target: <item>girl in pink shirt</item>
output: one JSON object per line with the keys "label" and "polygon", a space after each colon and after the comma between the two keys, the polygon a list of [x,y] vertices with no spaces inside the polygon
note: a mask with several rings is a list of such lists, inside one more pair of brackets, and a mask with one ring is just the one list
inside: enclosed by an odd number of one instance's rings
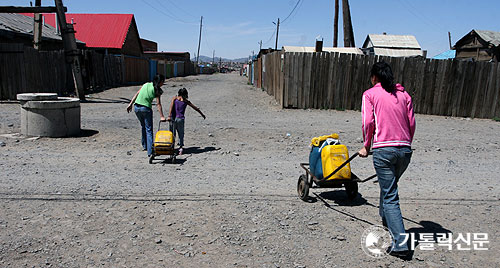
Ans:
{"label": "girl in pink shirt", "polygon": [[371,82],[373,87],[365,91],[362,98],[362,127],[364,142],[363,148],[358,152],[360,157],[366,157],[371,149],[373,150],[373,161],[379,182],[380,190],[380,197],[379,212],[384,226],[388,227],[393,237],[393,242],[391,247],[387,249],[388,254],[403,258],[409,255],[408,245],[404,241],[406,235],[399,203],[398,186],[398,181],[410,162],[412,153],[411,146],[415,130],[415,121],[412,100],[410,96],[400,84],[395,84],[391,68],[386,62],[379,62],[374,64],[371,70]]}

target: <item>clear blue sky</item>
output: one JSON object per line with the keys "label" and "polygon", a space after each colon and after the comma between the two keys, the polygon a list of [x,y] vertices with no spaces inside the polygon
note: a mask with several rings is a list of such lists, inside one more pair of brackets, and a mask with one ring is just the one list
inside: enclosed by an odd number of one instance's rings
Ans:
{"label": "clear blue sky", "polygon": [[[263,48],[274,47],[275,43],[274,34],[276,28],[273,22],[279,17],[281,21],[285,20],[280,27],[278,46],[288,45],[303,46],[314,46],[315,39],[319,34],[323,37],[325,46],[333,46],[333,26],[334,0],[301,0],[296,9],[291,13],[298,0],[252,0],[248,1],[234,0],[103,0],[64,0],[69,13],[134,13],[141,38],[157,41],[160,51],[190,51],[192,58],[197,51],[200,16],[203,16],[203,35],[200,55],[211,56],[214,49],[216,57],[233,58],[249,57],[253,51],[258,52],[260,39],[264,43]],[[374,1],[362,0],[350,0],[351,13],[356,45],[360,47],[369,33],[405,34],[414,35],[422,47],[431,57],[448,49],[448,36],[446,32],[451,31],[453,44],[461,37],[473,29],[500,31],[500,21],[498,17],[500,6],[500,0],[378,0]],[[29,0],[2,0],[1,5],[29,5]],[[342,18],[340,18],[339,33],[339,46],[343,46],[342,25]],[[53,0],[43,0],[41,5],[55,5]]]}

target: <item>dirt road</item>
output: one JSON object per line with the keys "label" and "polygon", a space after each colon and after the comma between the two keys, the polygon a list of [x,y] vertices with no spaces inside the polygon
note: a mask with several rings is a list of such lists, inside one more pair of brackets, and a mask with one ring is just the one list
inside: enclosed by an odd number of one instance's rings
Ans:
{"label": "dirt road", "polygon": [[[350,203],[342,189],[313,189],[310,204],[299,200],[296,193],[296,183],[301,171],[298,163],[307,162],[309,141],[312,137],[337,132],[352,154],[361,147],[361,117],[359,111],[303,110],[281,110],[267,93],[247,85],[246,80],[235,73],[172,79],[165,84],[164,104],[181,87],[187,87],[192,101],[208,116],[204,121],[194,110],[187,110],[185,152],[175,165],[159,162],[150,166],[140,144],[140,127],[135,115],[126,113],[126,104],[139,87],[115,88],[90,96],[90,103],[82,103],[82,137],[59,139],[42,138],[32,139],[16,135],[20,131],[19,104],[0,104],[0,141],[5,144],[0,149],[0,267],[477,267],[493,267],[499,264],[500,190],[498,186],[500,175],[500,123],[485,120],[418,115],[413,159],[400,184],[401,205],[406,229],[417,234],[452,232],[455,240],[460,233],[487,233],[489,242],[485,251],[473,250],[459,251],[454,243],[452,250],[436,244],[434,250],[416,249],[411,262],[389,257],[378,259],[366,255],[361,248],[361,237],[364,230],[380,221],[378,214],[378,184],[368,182],[359,186],[360,195]],[[350,166],[362,178],[374,174],[371,159],[355,159]]]}

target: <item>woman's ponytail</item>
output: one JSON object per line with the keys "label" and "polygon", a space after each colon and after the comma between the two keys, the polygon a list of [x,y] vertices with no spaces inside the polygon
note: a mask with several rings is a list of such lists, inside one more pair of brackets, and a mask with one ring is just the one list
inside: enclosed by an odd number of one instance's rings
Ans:
{"label": "woman's ponytail", "polygon": [[163,94],[163,90],[161,89],[160,84],[161,84],[165,81],[165,77],[163,75],[159,74],[156,74],[153,79],[153,84],[156,98],[162,95]]}

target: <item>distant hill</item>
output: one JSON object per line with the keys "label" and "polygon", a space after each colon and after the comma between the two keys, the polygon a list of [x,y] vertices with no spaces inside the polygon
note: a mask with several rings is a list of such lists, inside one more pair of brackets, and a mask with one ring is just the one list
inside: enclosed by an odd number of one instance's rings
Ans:
{"label": "distant hill", "polygon": [[[225,62],[231,62],[246,63],[248,60],[248,58],[244,58],[232,59],[222,58],[222,61]],[[211,57],[201,55],[200,58],[200,62],[210,62],[214,59]],[[218,62],[220,61],[220,59],[219,57],[215,57],[215,61]],[[196,61],[196,58],[193,58],[190,60],[195,61]]]}

